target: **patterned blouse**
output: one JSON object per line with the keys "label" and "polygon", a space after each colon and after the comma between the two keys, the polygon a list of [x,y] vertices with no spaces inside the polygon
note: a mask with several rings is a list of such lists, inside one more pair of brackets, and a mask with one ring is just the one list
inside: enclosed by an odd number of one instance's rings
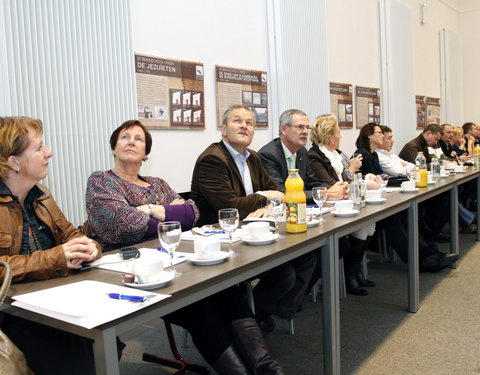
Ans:
{"label": "patterned blouse", "polygon": [[199,212],[194,202],[190,199],[182,205],[169,205],[173,200],[181,197],[161,178],[145,176],[140,178],[149,183],[149,187],[142,187],[124,180],[110,170],[105,172],[101,171],[94,172],[88,179],[86,195],[86,206],[91,233],[91,237],[95,239],[104,246],[104,250],[108,250],[137,243],[156,236],[158,220],[139,210],[135,207],[147,204],[163,205],[165,209],[165,221],[174,220],[180,221],[182,225],[182,230],[188,230],[198,221]]}

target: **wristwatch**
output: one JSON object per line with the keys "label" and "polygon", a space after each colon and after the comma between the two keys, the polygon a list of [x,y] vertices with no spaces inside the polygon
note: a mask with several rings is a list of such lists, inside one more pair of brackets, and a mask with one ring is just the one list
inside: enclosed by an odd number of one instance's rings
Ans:
{"label": "wristwatch", "polygon": [[154,217],[154,213],[155,205],[153,204],[148,204],[149,210],[150,208],[150,214],[149,212],[150,217]]}

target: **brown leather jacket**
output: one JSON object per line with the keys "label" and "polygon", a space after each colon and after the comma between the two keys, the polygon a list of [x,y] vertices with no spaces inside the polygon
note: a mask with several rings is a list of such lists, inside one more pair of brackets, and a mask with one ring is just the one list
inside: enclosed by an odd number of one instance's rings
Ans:
{"label": "brown leather jacket", "polygon": [[[0,195],[0,260],[8,262],[12,270],[13,282],[32,280],[39,280],[68,275],[68,271],[65,256],[61,245],[73,238],[84,235],[66,219],[48,190],[45,186],[38,184],[37,186],[46,194],[33,201],[34,210],[39,219],[49,227],[55,239],[57,246],[46,250],[36,251],[29,255],[21,255],[20,251],[22,240],[23,218],[22,209],[18,201],[14,201],[10,195]],[[0,274],[3,278],[3,267]],[[98,250],[102,248],[96,243]],[[98,255],[101,256],[101,250]]]}

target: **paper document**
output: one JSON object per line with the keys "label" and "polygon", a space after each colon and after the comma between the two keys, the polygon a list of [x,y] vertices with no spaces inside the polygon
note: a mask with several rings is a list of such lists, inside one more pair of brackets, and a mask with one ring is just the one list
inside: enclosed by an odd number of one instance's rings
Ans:
{"label": "paper document", "polygon": [[[89,280],[78,282],[12,297],[15,301],[11,305],[90,329],[97,326],[129,314],[160,301],[171,296],[105,283]],[[146,302],[136,302],[109,298],[107,293],[118,293],[123,295],[150,296]]]}
{"label": "paper document", "polygon": [[[108,254],[97,260],[88,264],[93,267],[105,269],[125,273],[133,273],[133,265],[136,259],[123,260],[120,253],[113,254]],[[170,255],[163,251],[150,248],[141,248],[139,249],[141,256],[137,259],[142,260],[146,258],[154,260],[162,259],[164,269],[165,268],[170,266]],[[183,262],[187,260],[187,257],[177,252],[176,251],[174,261],[175,265]]]}

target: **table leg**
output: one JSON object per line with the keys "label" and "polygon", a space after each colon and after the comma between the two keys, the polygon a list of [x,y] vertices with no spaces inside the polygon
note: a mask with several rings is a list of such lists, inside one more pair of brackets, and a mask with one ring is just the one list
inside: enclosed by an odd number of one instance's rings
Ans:
{"label": "table leg", "polygon": [[[458,205],[459,203],[458,198],[458,185],[454,184],[450,190],[449,195],[450,193],[450,215],[451,237],[451,249],[450,253],[459,254],[459,226]],[[452,264],[452,268],[457,268],[457,262],[454,263],[456,264]]]}
{"label": "table leg", "polygon": [[116,332],[114,328],[109,328],[109,329],[97,331],[94,340],[94,351],[96,374],[120,375],[118,356],[117,351]]}
{"label": "table leg", "polygon": [[340,374],[340,334],[339,279],[338,238],[334,235],[330,235],[328,240],[322,251],[322,277],[323,321],[324,371],[325,375],[335,375]]}
{"label": "table leg", "polygon": [[418,311],[419,307],[419,251],[418,246],[419,242],[418,225],[418,204],[413,201],[408,209],[408,277],[408,310],[413,313]]}

